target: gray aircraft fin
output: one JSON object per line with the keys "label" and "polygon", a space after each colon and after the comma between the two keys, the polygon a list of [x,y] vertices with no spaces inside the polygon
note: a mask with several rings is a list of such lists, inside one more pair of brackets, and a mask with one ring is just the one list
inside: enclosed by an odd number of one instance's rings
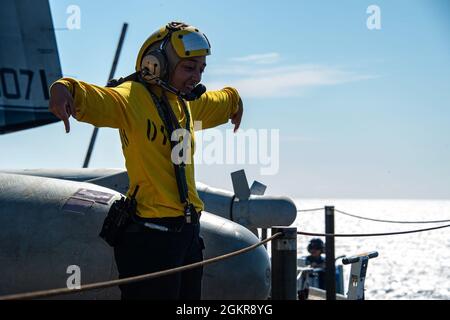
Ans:
{"label": "gray aircraft fin", "polygon": [[240,170],[235,172],[231,173],[231,176],[233,185],[233,189],[236,196],[239,200],[245,200],[249,199],[251,193],[249,188],[247,179],[244,170]]}
{"label": "gray aircraft fin", "polygon": [[0,134],[22,130],[60,121],[53,114],[48,111],[49,85],[54,81],[61,77],[61,68],[49,3],[48,0],[2,0],[0,14]]}
{"label": "gray aircraft fin", "polygon": [[250,193],[253,195],[264,195],[264,194],[266,190],[267,186],[257,181],[254,181],[250,189]]}

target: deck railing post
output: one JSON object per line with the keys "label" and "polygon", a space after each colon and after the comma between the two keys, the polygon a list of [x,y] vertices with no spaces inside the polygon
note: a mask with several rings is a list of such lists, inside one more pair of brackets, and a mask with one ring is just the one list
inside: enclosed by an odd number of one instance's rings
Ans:
{"label": "deck railing post", "polygon": [[[335,245],[333,236],[327,236],[325,246],[325,264],[326,262],[325,278],[326,296],[327,300],[336,300],[336,278],[335,255]],[[334,234],[334,206],[325,206],[325,234]]]}
{"label": "deck railing post", "polygon": [[272,230],[272,235],[282,231],[283,235],[274,239],[271,244],[272,274],[272,300],[297,300],[297,283],[296,279],[297,275],[297,228],[293,228],[289,227],[285,228],[279,227],[274,227]]}
{"label": "deck railing post", "polygon": [[[262,228],[261,231],[261,241],[265,240],[266,238],[267,240],[268,235],[267,228]],[[266,244],[265,242],[264,246],[267,250],[267,242]]]}

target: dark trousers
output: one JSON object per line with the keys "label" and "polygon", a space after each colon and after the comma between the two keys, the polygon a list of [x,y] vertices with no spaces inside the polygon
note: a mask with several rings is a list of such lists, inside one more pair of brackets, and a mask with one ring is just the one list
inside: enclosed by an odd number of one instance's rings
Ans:
{"label": "dark trousers", "polygon": [[[146,228],[138,231],[125,233],[121,242],[114,250],[116,263],[118,268],[119,278],[125,278],[169,269],[197,262],[202,261],[204,245],[199,235],[200,225],[185,224],[179,232],[166,232]],[[156,300],[201,300],[201,283],[203,268],[199,267],[194,269],[148,280],[120,286],[123,300],[137,299]],[[179,225],[179,218],[162,218],[152,222],[162,225],[170,226]],[[175,224],[170,223],[171,219],[178,219]]]}

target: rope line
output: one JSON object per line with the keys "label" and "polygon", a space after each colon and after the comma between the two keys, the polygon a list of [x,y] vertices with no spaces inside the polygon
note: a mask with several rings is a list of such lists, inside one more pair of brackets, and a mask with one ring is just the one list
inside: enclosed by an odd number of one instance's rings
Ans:
{"label": "rope line", "polygon": [[360,216],[352,214],[339,210],[335,209],[335,212],[352,217],[357,218],[364,220],[374,221],[379,222],[393,223],[404,224],[418,224],[435,223],[439,223],[450,222],[450,220],[440,220],[420,221],[407,221],[389,220],[377,219]]}
{"label": "rope line", "polygon": [[180,272],[217,262],[223,260],[248,252],[282,235],[282,232],[279,232],[260,242],[239,250],[203,261],[175,268],[138,276],[121,279],[102,282],[84,285],[79,289],[60,288],[58,289],[45,290],[25,293],[0,296],[0,300],[18,300],[42,298],[59,295],[72,294],[96,289],[100,289],[142,281],[164,276],[171,274]]}
{"label": "rope line", "polygon": [[311,209],[307,209],[297,210],[297,212],[302,212],[317,211],[324,210],[324,208],[315,208]]}
{"label": "rope line", "polygon": [[450,225],[442,225],[444,226],[440,226],[431,228],[412,230],[398,232],[384,233],[380,233],[358,234],[334,234],[320,233],[316,233],[304,232],[298,231],[297,234],[309,236],[313,236],[334,237],[365,237],[384,236],[397,235],[404,234],[415,233],[433,230],[450,227]]}
{"label": "rope line", "polygon": [[[450,222],[450,219],[444,220],[438,220],[416,221],[408,221],[394,220],[378,219],[361,216],[349,213],[341,210],[335,209],[334,211],[341,214],[352,217],[364,220],[379,222],[389,223],[406,224],[416,224],[441,223],[445,223]],[[297,212],[307,212],[320,211],[325,209],[323,208],[315,208],[311,209],[305,209],[297,210]]]}

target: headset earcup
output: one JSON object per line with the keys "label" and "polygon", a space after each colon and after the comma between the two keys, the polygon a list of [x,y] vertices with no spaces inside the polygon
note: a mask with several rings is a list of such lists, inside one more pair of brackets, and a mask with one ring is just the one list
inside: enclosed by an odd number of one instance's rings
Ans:
{"label": "headset earcup", "polygon": [[167,62],[165,57],[163,53],[159,50],[155,50],[148,53],[143,57],[141,64],[141,72],[144,70],[148,71],[151,74],[143,74],[143,79],[150,83],[152,83],[153,76],[157,77],[161,79],[164,79],[167,73]]}

